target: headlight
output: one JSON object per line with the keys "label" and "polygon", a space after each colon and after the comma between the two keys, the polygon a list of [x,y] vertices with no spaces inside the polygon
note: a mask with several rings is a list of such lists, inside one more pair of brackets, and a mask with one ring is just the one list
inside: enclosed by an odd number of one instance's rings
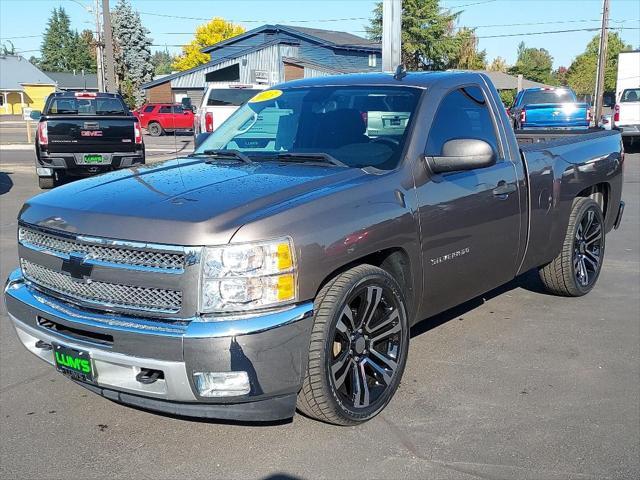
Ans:
{"label": "headlight", "polygon": [[240,312],[254,309],[270,307],[293,302],[296,298],[296,275],[292,244],[290,239],[286,238],[273,241],[204,248],[202,258],[202,273],[200,297],[200,313]]}

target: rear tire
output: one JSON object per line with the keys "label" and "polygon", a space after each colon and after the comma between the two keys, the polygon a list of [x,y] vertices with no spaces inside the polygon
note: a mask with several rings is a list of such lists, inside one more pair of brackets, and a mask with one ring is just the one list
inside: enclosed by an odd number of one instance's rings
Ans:
{"label": "rear tire", "polygon": [[409,339],[409,329],[404,297],[396,280],[384,270],[370,265],[360,265],[338,275],[322,288],[315,301],[314,308],[315,315],[310,344],[307,372],[298,399],[297,407],[303,414],[321,421],[337,425],[355,425],[371,419],[386,407],[399,386],[406,362]]}
{"label": "rear tire", "polygon": [[567,230],[562,250],[553,261],[539,269],[540,277],[546,289],[555,295],[576,297],[585,295],[595,286],[601,270],[605,251],[605,230],[604,218],[599,204],[590,198],[581,197],[574,200]]}
{"label": "rear tire", "polygon": [[151,122],[150,124],[149,122],[147,129],[150,135],[154,137],[156,137],[161,136],[164,132],[164,131],[162,127],[159,123],[155,122]]}
{"label": "rear tire", "polygon": [[38,177],[38,180],[40,189],[51,189],[55,187],[56,186],[56,182],[55,177]]}

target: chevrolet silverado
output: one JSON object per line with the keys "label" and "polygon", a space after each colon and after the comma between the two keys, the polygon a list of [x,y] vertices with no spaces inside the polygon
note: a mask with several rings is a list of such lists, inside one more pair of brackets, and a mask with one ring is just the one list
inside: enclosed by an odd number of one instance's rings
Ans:
{"label": "chevrolet silverado", "polygon": [[371,419],[390,402],[400,383],[407,359],[411,325],[486,292],[533,268],[539,270],[541,282],[550,293],[571,297],[585,295],[595,286],[604,261],[606,234],[620,224],[624,205],[621,199],[624,156],[618,131],[514,134],[497,92],[485,74],[465,72],[399,73],[362,74],[297,80],[257,93],[185,158],[118,171],[72,183],[28,200],[18,216],[19,268],[10,274],[5,287],[6,306],[20,341],[30,351],[84,387],[119,403],[185,416],[258,421],[292,418],[296,409],[309,416],[332,424],[351,425]]}

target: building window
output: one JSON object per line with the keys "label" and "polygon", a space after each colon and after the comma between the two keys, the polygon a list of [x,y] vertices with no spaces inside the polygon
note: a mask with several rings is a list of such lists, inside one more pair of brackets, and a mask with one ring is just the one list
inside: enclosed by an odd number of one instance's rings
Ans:
{"label": "building window", "polygon": [[368,63],[369,61],[369,67],[376,67],[377,65],[377,58],[376,54],[369,54]]}

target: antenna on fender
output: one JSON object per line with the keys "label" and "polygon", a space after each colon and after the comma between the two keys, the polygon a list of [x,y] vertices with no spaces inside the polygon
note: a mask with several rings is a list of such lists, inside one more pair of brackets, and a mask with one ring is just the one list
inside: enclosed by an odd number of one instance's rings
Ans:
{"label": "antenna on fender", "polygon": [[406,68],[405,68],[404,64],[399,64],[401,65],[398,65],[395,72],[394,77],[395,80],[402,80],[407,74]]}

